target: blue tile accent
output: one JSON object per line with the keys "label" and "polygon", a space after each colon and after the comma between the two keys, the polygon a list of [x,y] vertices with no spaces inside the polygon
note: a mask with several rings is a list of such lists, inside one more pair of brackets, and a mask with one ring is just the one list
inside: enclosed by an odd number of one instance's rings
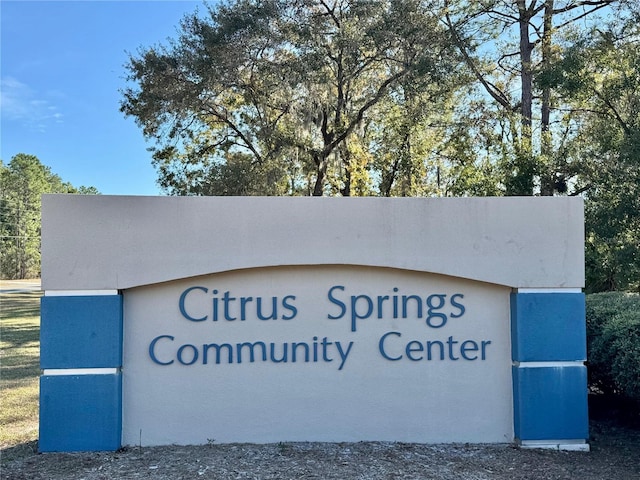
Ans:
{"label": "blue tile accent", "polygon": [[44,296],[41,300],[41,369],[86,368],[116,368],[122,366],[122,346],[123,312],[122,295],[108,295],[104,296]]}
{"label": "blue tile accent", "polygon": [[587,376],[586,367],[581,365],[575,366],[547,367],[533,368],[513,367],[514,403],[514,429],[516,438],[520,440],[553,440],[588,439]]}
{"label": "blue tile accent", "polygon": [[101,375],[71,375],[57,376],[43,375],[40,380],[40,424],[39,447],[41,452],[64,451],[85,451],[116,450],[121,447],[122,413],[122,382],[121,373]]}
{"label": "blue tile accent", "polygon": [[586,341],[585,298],[583,293],[511,293],[511,302],[512,359],[519,362],[536,361],[586,361]]}

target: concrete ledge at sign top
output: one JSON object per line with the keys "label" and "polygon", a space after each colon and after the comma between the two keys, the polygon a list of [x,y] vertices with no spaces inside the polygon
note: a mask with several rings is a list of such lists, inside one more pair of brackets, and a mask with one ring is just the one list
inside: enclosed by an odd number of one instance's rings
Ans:
{"label": "concrete ledge at sign top", "polygon": [[123,289],[213,273],[249,268],[289,265],[356,265],[394,268],[442,274],[517,288],[581,288],[584,284],[584,220],[582,199],[574,197],[443,198],[321,198],[299,197],[159,197],[44,195],[42,205],[42,282],[44,290]]}

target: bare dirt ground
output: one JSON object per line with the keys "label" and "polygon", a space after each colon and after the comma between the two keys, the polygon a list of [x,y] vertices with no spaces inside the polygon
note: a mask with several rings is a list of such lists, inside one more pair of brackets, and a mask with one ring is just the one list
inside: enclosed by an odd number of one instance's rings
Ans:
{"label": "bare dirt ground", "polygon": [[640,479],[640,428],[622,426],[609,420],[598,420],[591,423],[591,452],[573,452],[519,449],[511,445],[430,445],[370,442],[352,443],[286,443],[262,445],[247,444],[153,447],[130,447],[117,452],[37,454],[35,442],[8,449],[3,452],[1,479],[57,480],[76,479],[96,480],[101,479],[395,479],[462,479],[477,480],[536,479],[627,480]]}

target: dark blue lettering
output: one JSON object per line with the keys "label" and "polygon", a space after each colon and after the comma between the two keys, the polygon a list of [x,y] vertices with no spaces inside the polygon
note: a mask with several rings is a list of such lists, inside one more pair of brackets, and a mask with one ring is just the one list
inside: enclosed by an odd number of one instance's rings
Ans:
{"label": "dark blue lettering", "polygon": [[211,343],[213,344],[203,344],[203,364],[208,364],[208,352],[211,348],[215,349],[216,353],[216,364],[221,364],[221,349],[226,347],[228,354],[228,363],[233,363],[233,359],[232,355],[233,347],[229,344],[226,343],[220,344]]}
{"label": "dark blue lettering", "polygon": [[155,338],[150,344],[149,349],[149,353],[150,357],[154,363],[161,365],[170,365],[175,361],[173,360],[166,362],[162,362],[156,357],[155,352],[155,346],[157,342],[161,339],[166,338],[173,342],[174,337],[169,335],[162,335]]}
{"label": "dark blue lettering", "polygon": [[435,341],[427,341],[426,343],[428,356],[427,357],[428,361],[433,359],[432,352],[432,346],[436,345],[439,346],[440,352],[440,360],[444,360],[444,346],[442,342],[437,340]]}
{"label": "dark blue lettering", "polygon": [[467,351],[476,352],[478,351],[478,346],[476,342],[471,340],[466,340],[468,341],[464,341],[461,345],[460,350],[462,357],[466,360],[475,360],[478,358],[475,354],[472,358],[467,355]]}
{"label": "dark blue lettering", "polygon": [[453,345],[459,343],[458,341],[453,340],[453,336],[449,336],[447,342],[449,349],[449,359],[454,360],[459,360],[459,358],[454,356],[453,351]]}
{"label": "dark blue lettering", "polygon": [[[447,321],[447,315],[441,312],[434,312],[441,308],[445,305],[446,294],[433,294],[426,299],[426,303],[429,308],[428,308],[426,321],[427,325],[433,328],[439,328],[445,325]],[[434,324],[432,320],[435,318],[441,319],[440,323]],[[436,305],[433,304],[433,299],[438,299],[438,304]]]}
{"label": "dark blue lettering", "polygon": [[389,335],[394,335],[400,337],[402,333],[396,332],[388,332],[382,336],[379,342],[379,350],[382,356],[386,359],[392,361],[396,361],[402,359],[401,355],[397,357],[390,357],[386,352],[384,347],[384,343],[386,339]]}
{"label": "dark blue lettering", "polygon": [[466,310],[464,306],[460,303],[456,302],[456,298],[464,298],[464,295],[459,293],[455,293],[457,294],[452,295],[450,301],[451,305],[459,309],[459,313],[452,313],[450,314],[451,318],[458,318],[463,316]]}
{"label": "dark blue lettering", "polygon": [[383,302],[389,300],[389,296],[378,296],[377,299],[377,307],[378,311],[377,316],[378,320],[383,318]]}
{"label": "dark blue lettering", "polygon": [[241,319],[242,321],[246,320],[246,311],[245,307],[247,303],[251,302],[253,299],[253,297],[241,297],[240,301],[241,305]]}
{"label": "dark blue lettering", "polygon": [[199,286],[195,286],[187,289],[181,294],[179,301],[179,309],[183,317],[188,320],[196,322],[204,321],[209,317],[206,315],[202,317],[196,318],[191,316],[186,312],[185,305],[185,301],[187,296],[191,291],[196,290],[200,290],[206,293],[209,292],[207,288]]}
{"label": "dark blue lettering", "polygon": [[481,360],[485,360],[486,358],[486,348],[490,343],[491,345],[491,341],[487,341],[483,340],[481,343]]}
{"label": "dark blue lettering", "polygon": [[257,297],[257,315],[260,320],[264,320],[277,319],[277,297],[272,297],[271,305],[271,313],[267,316],[264,315],[262,311],[262,297]]}
{"label": "dark blue lettering", "polygon": [[[195,363],[198,359],[198,352],[197,348],[193,345],[189,344],[185,344],[180,347],[177,352],[177,358],[179,362],[183,365],[191,365]],[[187,362],[183,360],[183,353],[186,348],[191,348],[193,352],[193,354],[192,358],[190,362]]]}
{"label": "dark blue lettering", "polygon": [[[351,331],[356,333],[356,320],[369,318],[373,311],[373,302],[371,298],[366,295],[360,295],[356,296],[351,296]],[[358,314],[357,309],[357,304],[359,300],[366,300],[367,306],[366,313],[362,316]]]}
{"label": "dark blue lettering", "polygon": [[305,362],[309,362],[309,346],[307,343],[301,342],[294,342],[291,344],[292,352],[292,363],[295,363],[297,360],[297,351],[298,347],[302,346],[304,350],[304,360]]}
{"label": "dark blue lettering", "polygon": [[333,291],[337,289],[344,291],[346,287],[342,286],[332,286],[328,293],[328,298],[330,302],[340,307],[341,311],[339,315],[328,315],[327,318],[330,319],[339,319],[343,317],[347,309],[345,304],[333,296]]}
{"label": "dark blue lettering", "polygon": [[236,317],[231,317],[229,313],[229,304],[232,302],[236,300],[236,298],[234,297],[230,297],[230,292],[226,291],[223,296],[224,310],[224,316],[226,320],[231,321],[236,320]]}
{"label": "dark blue lettering", "polygon": [[[396,319],[398,318],[398,297],[397,295],[393,295],[392,299],[393,305],[393,318]],[[400,290],[396,287],[394,287],[392,291],[397,292]]]}
{"label": "dark blue lettering", "polygon": [[418,319],[422,318],[422,300],[420,296],[414,295],[404,296],[403,294],[402,299],[402,318],[407,319],[407,309],[408,301],[411,299],[415,300],[417,308],[416,315]]}
{"label": "dark blue lettering", "polygon": [[333,361],[333,359],[328,357],[327,354],[327,347],[333,343],[334,342],[329,342],[327,337],[324,337],[322,341],[323,355],[323,360],[327,362],[329,362]]}
{"label": "dark blue lettering", "polygon": [[341,359],[341,363],[338,370],[342,370],[343,367],[345,363],[349,353],[354,343],[353,341],[349,342],[349,344],[345,352],[342,347],[340,341],[336,341],[335,344],[339,354],[340,354]]}
{"label": "dark blue lettering", "polygon": [[288,310],[292,313],[289,315],[284,315],[283,313],[282,319],[285,320],[289,320],[294,318],[297,314],[297,308],[291,303],[286,302],[289,300],[293,301],[297,298],[296,297],[292,295],[288,295],[283,298],[282,303],[283,309]]}
{"label": "dark blue lettering", "polygon": [[250,342],[239,343],[236,345],[237,349],[237,362],[238,364],[242,363],[242,347],[249,347],[250,355],[250,363],[253,363],[255,360],[255,354],[254,349],[256,346],[260,346],[262,350],[262,362],[267,360],[266,346],[264,342],[259,341],[251,344]]}
{"label": "dark blue lettering", "polygon": [[277,363],[287,362],[288,354],[288,343],[283,343],[283,353],[281,358],[277,359],[275,356],[275,343],[272,342],[270,345],[270,357],[272,362]]}
{"label": "dark blue lettering", "polygon": [[412,354],[415,352],[423,352],[424,350],[423,344],[419,341],[413,340],[408,343],[405,350],[407,356],[410,360],[414,361],[418,361],[423,359],[422,355],[418,358],[414,358]]}

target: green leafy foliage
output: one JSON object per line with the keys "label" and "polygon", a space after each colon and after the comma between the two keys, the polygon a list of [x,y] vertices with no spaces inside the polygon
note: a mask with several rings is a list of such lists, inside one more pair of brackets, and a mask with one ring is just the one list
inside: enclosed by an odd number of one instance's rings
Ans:
{"label": "green leafy foliage", "polygon": [[[457,58],[446,31],[434,14],[439,2],[374,2],[357,0],[326,3],[308,0],[258,2],[250,0],[236,0],[210,8],[204,18],[194,14],[183,19],[180,38],[167,46],[146,49],[131,57],[128,67],[131,86],[123,92],[122,112],[135,118],[146,136],[159,142],[153,158],[163,187],[172,194],[227,194],[239,188],[223,189],[215,177],[241,157],[250,156],[253,167],[234,179],[247,181],[241,191],[258,194],[322,194],[361,195],[376,194],[378,180],[395,181],[396,177],[378,169],[388,165],[372,162],[381,132],[388,130],[386,111],[380,106],[415,105],[417,96],[424,106],[427,98],[434,103],[447,99],[457,76]],[[407,136],[389,136],[384,143],[389,151],[402,149]],[[271,180],[275,174],[276,189],[252,188],[262,182],[264,171]],[[413,154],[409,164],[425,159]],[[420,176],[414,175],[410,183],[421,182]],[[409,135],[420,137],[415,127]],[[403,189],[409,195],[417,189]]]}
{"label": "green leafy foliage", "polygon": [[[497,166],[496,173],[500,178],[502,190],[506,195],[549,195],[567,193],[566,184],[563,180],[568,171],[568,160],[562,151],[568,132],[562,127],[561,114],[563,110],[562,100],[551,81],[550,67],[562,53],[564,41],[572,31],[587,29],[593,24],[599,24],[598,11],[619,1],[607,0],[585,2],[540,0],[488,1],[477,2],[448,0],[443,20],[449,28],[453,42],[460,51],[470,75],[476,79],[475,88],[466,100],[481,106],[484,112],[485,131],[491,130],[499,136],[499,141],[490,143],[482,142],[475,149],[485,149]],[[497,142],[502,148],[493,149]]]}
{"label": "green leafy foliage", "polygon": [[588,292],[640,289],[640,53],[640,29],[634,20],[600,27],[577,38],[545,73],[544,80],[558,90],[566,100],[568,125],[577,133],[566,143],[564,153],[574,166],[575,188],[585,196],[586,234],[586,268]]}
{"label": "green leafy foliage", "polygon": [[98,191],[93,187],[81,187],[77,189],[54,174],[33,155],[17,154],[6,166],[0,161],[0,277],[10,279],[38,278],[40,274],[40,238],[41,216],[41,195],[47,193],[73,193],[94,194]]}
{"label": "green leafy foliage", "polygon": [[640,37],[638,4],[625,0],[568,1],[530,0],[473,2],[468,0],[416,1],[230,0],[210,6],[204,15],[186,15],[177,38],[165,45],[142,49],[128,61],[128,86],[124,91],[120,111],[134,118],[148,138],[156,142],[152,160],[164,191],[174,195],[364,195],[395,196],[580,195],[586,200],[586,292],[640,289]]}
{"label": "green leafy foliage", "polygon": [[609,394],[617,394],[640,401],[640,295],[609,292],[587,295],[586,305],[589,375],[589,382],[592,389]]}

